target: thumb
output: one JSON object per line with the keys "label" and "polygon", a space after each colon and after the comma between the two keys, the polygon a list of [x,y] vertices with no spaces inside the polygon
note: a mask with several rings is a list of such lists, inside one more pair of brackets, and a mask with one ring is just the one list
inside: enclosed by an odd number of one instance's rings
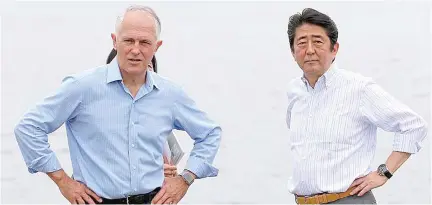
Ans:
{"label": "thumb", "polygon": [[164,164],[169,164],[169,162],[168,158],[164,155],[163,156],[163,160]]}

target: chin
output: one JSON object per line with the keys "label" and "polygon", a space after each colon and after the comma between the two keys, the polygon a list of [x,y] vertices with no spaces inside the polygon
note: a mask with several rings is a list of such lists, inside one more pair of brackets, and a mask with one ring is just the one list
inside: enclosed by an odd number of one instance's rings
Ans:
{"label": "chin", "polygon": [[143,66],[139,65],[127,65],[129,66],[125,69],[124,69],[127,73],[134,74],[143,74],[141,73],[146,72],[147,68]]}
{"label": "chin", "polygon": [[302,70],[303,70],[304,73],[309,74],[313,74],[320,73],[321,70],[319,66],[315,65],[307,65],[309,66],[304,66]]}

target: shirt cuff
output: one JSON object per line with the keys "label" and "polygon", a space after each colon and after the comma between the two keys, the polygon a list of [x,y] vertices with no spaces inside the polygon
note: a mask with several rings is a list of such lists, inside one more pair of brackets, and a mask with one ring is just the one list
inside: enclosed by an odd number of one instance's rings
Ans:
{"label": "shirt cuff", "polygon": [[61,169],[61,166],[57,158],[54,153],[50,153],[49,155],[42,157],[33,161],[28,167],[28,171],[33,174],[38,172],[42,172],[47,173],[57,171]]}
{"label": "shirt cuff", "polygon": [[394,138],[393,151],[403,152],[413,154],[419,152],[422,147],[421,141],[425,138],[423,137],[420,139],[419,140],[417,136],[406,135],[397,133]]}
{"label": "shirt cuff", "polygon": [[198,179],[201,178],[210,177],[214,177],[218,175],[218,169],[214,167],[204,160],[203,159],[191,156],[188,160],[187,165],[186,163],[185,169],[190,171],[196,175]]}

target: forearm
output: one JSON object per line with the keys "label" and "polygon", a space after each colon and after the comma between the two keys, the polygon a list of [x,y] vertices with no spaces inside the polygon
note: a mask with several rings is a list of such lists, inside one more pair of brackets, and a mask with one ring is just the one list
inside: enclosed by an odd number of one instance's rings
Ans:
{"label": "forearm", "polygon": [[61,169],[61,166],[57,158],[54,153],[50,148],[48,141],[48,137],[47,133],[38,126],[31,123],[32,119],[28,119],[24,118],[16,127],[14,131],[17,142],[30,173],[43,172],[52,172]]}
{"label": "forearm", "polygon": [[387,169],[393,174],[397,171],[404,162],[409,158],[411,154],[409,153],[403,152],[393,151],[388,158],[386,162]]}
{"label": "forearm", "polygon": [[191,172],[196,175],[196,178],[200,178],[216,176],[218,171],[212,164],[216,155],[218,151],[221,137],[221,130],[219,127],[215,127],[203,140],[196,140],[193,148],[191,152],[190,157],[186,166],[185,169]]}
{"label": "forearm", "polygon": [[63,182],[66,181],[64,180],[70,177],[65,173],[63,169],[60,169],[60,170],[52,172],[45,173],[58,185],[59,185]]}

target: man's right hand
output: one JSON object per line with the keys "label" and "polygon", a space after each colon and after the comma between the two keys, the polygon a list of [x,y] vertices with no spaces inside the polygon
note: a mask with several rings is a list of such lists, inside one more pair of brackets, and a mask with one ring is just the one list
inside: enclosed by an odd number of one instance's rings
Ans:
{"label": "man's right hand", "polygon": [[102,199],[98,196],[85,185],[69,177],[63,170],[53,172],[49,173],[48,172],[48,176],[56,183],[60,190],[62,194],[70,203],[75,204],[95,204],[95,200],[102,204]]}

